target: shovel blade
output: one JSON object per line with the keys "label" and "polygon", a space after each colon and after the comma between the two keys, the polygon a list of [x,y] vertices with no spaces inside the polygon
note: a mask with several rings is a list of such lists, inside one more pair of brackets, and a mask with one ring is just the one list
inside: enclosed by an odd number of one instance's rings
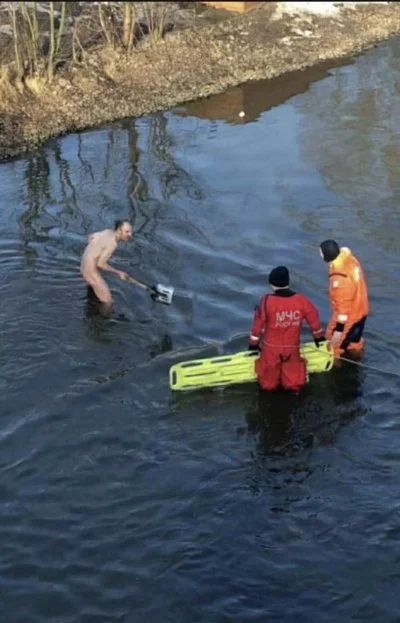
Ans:
{"label": "shovel blade", "polygon": [[163,304],[170,305],[172,302],[174,291],[174,287],[165,286],[161,284],[156,284],[156,292],[154,295],[154,300]]}

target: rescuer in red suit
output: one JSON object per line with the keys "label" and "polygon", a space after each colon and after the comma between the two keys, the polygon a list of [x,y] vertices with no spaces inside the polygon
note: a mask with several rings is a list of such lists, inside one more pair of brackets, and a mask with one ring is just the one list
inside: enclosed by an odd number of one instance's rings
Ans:
{"label": "rescuer in red suit", "polygon": [[307,382],[306,363],[300,354],[300,341],[302,324],[305,319],[311,329],[316,346],[325,340],[321,327],[318,309],[314,305],[306,296],[289,289],[289,270],[284,266],[278,266],[272,270],[268,277],[273,293],[264,295],[255,309],[254,317],[249,340],[249,350],[261,349],[260,356],[256,362],[255,367],[260,386],[266,390],[274,390],[281,386],[285,389],[298,393]]}

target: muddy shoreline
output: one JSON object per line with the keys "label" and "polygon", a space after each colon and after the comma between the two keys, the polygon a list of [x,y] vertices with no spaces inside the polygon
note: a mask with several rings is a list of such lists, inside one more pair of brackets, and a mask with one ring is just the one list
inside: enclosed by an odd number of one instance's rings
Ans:
{"label": "muddy shoreline", "polygon": [[0,161],[18,156],[59,135],[84,130],[128,117],[137,117],[223,92],[230,88],[249,81],[274,78],[332,61],[345,60],[400,33],[400,3],[358,5],[356,9],[344,7],[335,15],[318,16],[305,13],[294,15],[283,14],[277,10],[277,3],[267,3],[245,14],[230,16],[210,25],[173,32],[156,44],[144,41],[129,59],[116,53],[104,59],[101,49],[92,54],[84,66],[69,67],[37,93],[26,91],[22,93],[0,82]]}

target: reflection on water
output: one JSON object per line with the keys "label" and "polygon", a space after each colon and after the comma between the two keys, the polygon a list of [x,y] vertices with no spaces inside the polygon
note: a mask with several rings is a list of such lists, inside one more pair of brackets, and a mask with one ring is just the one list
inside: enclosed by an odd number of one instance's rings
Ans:
{"label": "reflection on water", "polygon": [[[399,42],[395,41],[384,53],[377,52],[375,61],[371,63],[369,54],[358,61],[358,71],[354,72],[349,68],[336,73],[331,79],[330,96],[326,98],[326,87],[317,84],[312,87],[312,135],[306,122],[301,128],[302,150],[306,157],[315,163],[328,189],[335,193],[337,200],[330,208],[326,206],[317,216],[316,228],[329,218],[329,231],[338,236],[341,230],[358,228],[362,236],[368,235],[368,253],[376,260],[382,251],[393,250],[397,244],[395,232],[400,223],[396,207],[400,198],[399,192],[398,157],[400,145],[397,125],[394,120],[399,113],[397,63]],[[304,115],[310,112],[310,100],[296,98],[296,108]],[[357,244],[364,244],[361,235],[357,239]],[[329,217],[329,213],[336,214],[336,218]],[[349,88],[351,82],[354,88]]]}
{"label": "reflection on water", "polygon": [[[269,81],[254,81],[248,82],[231,89],[226,93],[190,102],[185,107],[178,107],[173,111],[180,116],[192,116],[213,121],[222,120],[229,123],[240,124],[258,120],[265,112],[294,96],[306,92],[312,82],[325,78],[335,65],[334,61],[323,63],[308,70],[280,76]],[[238,116],[243,111],[246,115]],[[343,61],[336,64],[343,65]],[[348,64],[353,62],[349,59]]]}
{"label": "reflection on water", "polygon": [[259,392],[256,402],[246,415],[249,432],[258,435],[260,447],[263,454],[281,454],[285,456],[295,454],[312,447],[315,443],[322,444],[333,444],[336,439],[336,433],[345,423],[351,419],[365,415],[367,408],[362,397],[361,378],[364,374],[362,368],[357,368],[348,362],[339,367],[335,367],[331,374],[312,378],[311,383],[299,397],[280,391],[272,393]]}
{"label": "reflection on water", "polygon": [[[0,586],[4,616],[8,623],[116,621],[193,621],[329,621],[368,620],[387,623],[398,620],[397,561],[399,429],[399,377],[382,374],[371,367],[397,371],[399,351],[397,252],[399,168],[398,112],[398,41],[393,41],[340,68],[299,73],[270,83],[244,85],[224,95],[138,120],[125,120],[98,130],[51,141],[42,149],[0,167],[0,287],[3,303],[0,310],[1,463]],[[177,361],[244,349],[254,306],[267,288],[267,274],[275,264],[288,264],[295,287],[313,298],[325,323],[329,314],[326,267],[318,256],[318,243],[331,235],[353,248],[365,266],[371,295],[371,315],[367,323],[365,367],[347,362],[327,374],[313,375],[302,396],[260,393],[256,384],[172,396],[168,387],[168,368]],[[117,217],[131,220],[135,232],[132,243],[118,247],[112,262],[145,282],[173,284],[175,293],[172,306],[156,305],[146,293],[107,274],[116,304],[115,314],[106,318],[88,295],[78,268],[88,233],[111,226]]]}

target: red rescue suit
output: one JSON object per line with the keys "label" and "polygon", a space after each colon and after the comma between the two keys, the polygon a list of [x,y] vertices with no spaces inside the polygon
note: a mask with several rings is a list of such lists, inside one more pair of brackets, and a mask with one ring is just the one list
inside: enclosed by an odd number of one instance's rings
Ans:
{"label": "red rescue suit", "polygon": [[307,383],[306,362],[300,355],[300,341],[302,324],[305,319],[309,325],[315,339],[321,338],[323,334],[321,328],[318,310],[308,298],[287,288],[279,288],[274,293],[263,296],[255,311],[249,342],[250,346],[260,345],[261,353],[256,363],[256,371],[259,383],[264,390],[274,390],[280,385],[286,389],[297,392]]}

